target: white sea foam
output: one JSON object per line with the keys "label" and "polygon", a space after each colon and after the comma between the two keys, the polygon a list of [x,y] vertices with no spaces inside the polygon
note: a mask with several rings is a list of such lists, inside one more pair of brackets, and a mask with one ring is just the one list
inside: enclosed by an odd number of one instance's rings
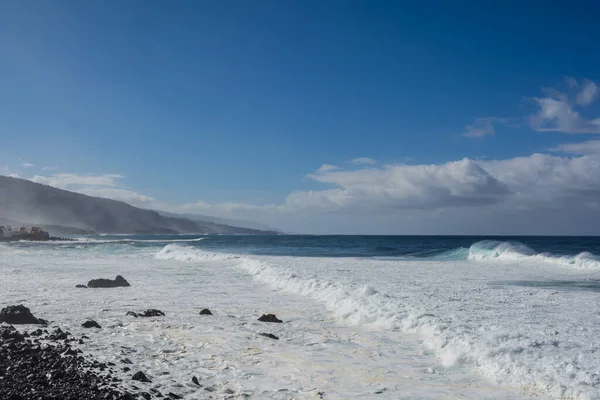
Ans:
{"label": "white sea foam", "polygon": [[[82,238],[76,238],[75,241],[83,243],[104,244],[116,244],[139,243],[145,243],[149,244],[156,243],[175,243],[198,242],[206,239],[206,237],[198,237],[200,238],[178,239],[180,238],[156,239],[133,239],[129,238],[123,239],[104,239]],[[62,243],[70,243],[68,242],[59,242]]]}
{"label": "white sea foam", "polygon": [[[450,366],[465,363],[476,368],[489,379],[499,382],[560,397],[595,399],[599,398],[600,388],[599,362],[594,353],[592,342],[599,345],[597,317],[588,311],[577,317],[584,319],[578,327],[571,326],[564,314],[581,309],[581,304],[575,301],[576,309],[559,303],[557,311],[552,309],[556,302],[573,303],[572,299],[556,294],[552,298],[548,293],[510,288],[510,294],[503,290],[468,285],[443,278],[443,286],[433,282],[411,282],[414,278],[409,272],[398,286],[388,284],[389,280],[396,281],[398,265],[377,265],[373,262],[354,260],[319,260],[322,264],[340,264],[354,272],[358,263],[363,270],[367,264],[385,279],[377,279],[377,285],[388,290],[379,291],[370,286],[360,287],[360,281],[343,279],[325,274],[315,275],[317,269],[311,269],[307,275],[298,271],[298,260],[286,259],[259,260],[249,259],[239,265],[257,279],[283,291],[301,294],[324,302],[337,318],[350,324],[365,324],[378,329],[398,329],[421,334],[425,339],[425,344],[437,354],[443,365]],[[439,272],[438,265],[423,263],[419,267],[426,266]],[[600,300],[597,296],[586,293],[584,297]],[[481,274],[481,266],[469,265]],[[453,271],[458,265],[444,267]],[[421,288],[422,292],[410,289]]]}
{"label": "white sea foam", "polygon": [[176,244],[170,244],[166,246],[155,255],[157,259],[167,260],[190,261],[202,262],[207,261],[214,261],[234,259],[240,257],[232,254],[204,251],[196,248],[178,245]]}
{"label": "white sea foam", "polygon": [[[367,398],[390,399],[404,398],[436,400],[441,399],[521,399],[519,392],[502,389],[462,368],[442,368],[430,354],[423,354],[416,335],[408,335],[391,330],[366,328],[362,325],[339,324],[321,304],[309,297],[272,290],[252,278],[241,265],[251,258],[197,251],[184,245],[171,245],[162,249],[125,246],[117,251],[101,246],[26,246],[0,245],[0,305],[24,303],[39,317],[46,318],[76,335],[87,334],[91,339],[78,347],[104,361],[120,364],[125,356],[133,362],[132,371],[143,370],[154,382],[142,385],[143,389],[158,388],[162,393],[175,392],[186,399],[228,398],[315,399],[325,392],[325,397],[334,399]],[[99,277],[112,277],[123,274],[133,286],[127,288],[103,289],[75,289],[75,285]],[[124,316],[128,310],[138,311],[149,308],[159,308],[167,314],[159,318],[132,318]],[[377,297],[378,284],[356,284],[360,297]],[[267,324],[256,321],[262,313],[274,313],[284,320],[283,324]],[[80,324],[90,317],[102,325],[100,330],[85,330]],[[205,307],[212,309],[214,316],[199,316],[198,311]],[[281,339],[277,341],[258,335],[264,332],[275,334]],[[315,258],[315,280],[320,280],[318,270],[321,260]],[[198,376],[203,388],[191,384],[191,376]],[[131,373],[123,373],[124,384],[131,384]],[[343,291],[347,281],[340,277],[339,288]],[[308,275],[299,270],[298,280]]]}
{"label": "white sea foam", "polygon": [[[600,345],[599,296],[596,290],[582,290],[577,284],[598,280],[594,270],[578,268],[560,268],[521,248],[522,257],[515,261],[497,256],[480,260],[434,261],[428,260],[399,261],[344,258],[277,257],[239,255],[206,251],[187,244],[172,243],[160,248],[127,249],[122,253],[106,252],[102,246],[77,248],[0,245],[0,291],[3,305],[24,302],[40,317],[52,319],[74,333],[84,333],[80,325],[84,318],[94,318],[103,326],[82,349],[108,361],[118,362],[125,355],[154,379],[152,384],[192,399],[207,397],[189,382],[191,375],[198,375],[206,386],[214,387],[216,397],[251,395],[257,398],[313,398],[322,390],[328,398],[515,399],[534,395],[536,399],[553,398],[600,399],[600,361],[595,355]],[[98,277],[112,277],[122,273],[132,284],[132,288],[109,290],[74,290],[74,285]],[[157,307],[168,314],[164,318],[144,319],[125,318],[126,311]],[[266,312],[276,313],[285,324],[260,324],[255,319]],[[215,313],[214,318],[198,317],[198,311],[206,306]],[[281,341],[269,341],[257,335],[265,331],[279,336]],[[493,382],[525,391],[498,388]]]}
{"label": "white sea foam", "polygon": [[474,244],[469,248],[468,259],[480,261],[493,260],[515,262],[533,262],[538,261],[577,268],[590,269],[600,269],[600,257],[594,255],[588,252],[583,252],[574,256],[558,256],[547,253],[537,253],[532,249],[522,243],[514,242],[482,241]]}
{"label": "white sea foam", "polygon": [[[545,278],[565,279],[565,271],[557,270],[552,264],[573,265],[564,259],[538,254],[526,246],[518,243],[479,243],[471,249],[470,262],[399,262],[358,259],[337,259],[245,256],[239,259],[238,266],[256,279],[281,291],[309,297],[324,303],[337,319],[352,326],[365,326],[379,330],[398,330],[418,333],[425,339],[424,344],[435,352],[444,366],[470,365],[491,380],[558,397],[600,399],[600,363],[592,349],[599,345],[597,316],[585,304],[598,303],[600,299],[594,292],[557,292],[552,290],[552,280],[546,282],[548,287],[533,287],[510,285],[482,285],[478,280],[493,282],[497,279],[539,277],[540,271]],[[232,258],[229,254],[215,254],[175,245],[168,245],[172,258],[182,260],[203,260]],[[578,266],[597,261],[589,256],[583,255],[577,258]],[[492,259],[502,259],[506,267],[500,270],[487,262]],[[510,260],[534,262],[523,272],[523,263],[509,264]],[[473,273],[479,278],[472,285]],[[576,275],[569,278],[581,280],[581,276]]]}

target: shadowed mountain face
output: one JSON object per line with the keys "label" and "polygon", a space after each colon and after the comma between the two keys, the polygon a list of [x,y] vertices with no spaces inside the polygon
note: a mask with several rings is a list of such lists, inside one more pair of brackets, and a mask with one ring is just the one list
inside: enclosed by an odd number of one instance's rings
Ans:
{"label": "shadowed mountain face", "polygon": [[188,213],[174,213],[158,210],[156,211],[161,215],[167,217],[183,218],[188,219],[193,221],[208,222],[218,224],[258,230],[276,231],[276,229],[260,223],[252,221],[241,220],[235,219],[214,217],[210,216]]}
{"label": "shadowed mountain face", "polygon": [[22,179],[0,176],[0,217],[29,224],[68,226],[103,233],[158,234],[183,233],[261,234],[270,232],[186,219],[163,216],[154,211],[140,209],[119,201],[89,196],[60,189]]}

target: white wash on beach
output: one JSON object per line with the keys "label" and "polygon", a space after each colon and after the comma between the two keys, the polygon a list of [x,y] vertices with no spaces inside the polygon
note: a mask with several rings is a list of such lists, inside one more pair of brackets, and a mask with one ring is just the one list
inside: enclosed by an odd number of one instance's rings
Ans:
{"label": "white wash on beach", "polygon": [[[296,290],[274,290],[263,271],[255,271],[253,266],[265,263],[264,258],[248,258],[216,253],[186,253],[191,249],[178,246],[161,251],[157,247],[140,249],[125,245],[74,246],[1,246],[0,289],[5,304],[24,303],[37,315],[55,322],[77,335],[86,334],[92,339],[80,348],[104,361],[111,361],[121,366],[121,359],[130,358],[132,371],[122,374],[127,381],[136,370],[142,370],[154,381],[147,386],[184,395],[188,399],[218,398],[249,395],[254,398],[298,399],[319,397],[339,399],[349,398],[480,399],[518,399],[526,397],[527,393],[498,386],[475,373],[470,365],[458,362],[444,367],[428,347],[421,345],[422,336],[389,329],[373,320],[364,325],[364,321],[348,319],[330,306],[328,310],[319,299]],[[280,266],[283,274],[296,262],[299,280],[310,276],[319,280],[319,273],[329,274],[345,284],[351,270],[376,261],[345,259],[267,258],[268,265]],[[113,277],[120,273],[133,285],[129,288],[107,289],[75,289],[75,285],[99,277]],[[167,316],[149,319],[125,317],[127,311],[138,311],[154,307],[165,312]],[[263,313],[274,313],[285,321],[282,325],[255,321]],[[102,330],[84,330],[79,324],[91,317],[102,325]],[[371,287],[361,289],[364,296],[377,296],[381,289],[375,280]],[[199,316],[198,312],[205,307],[211,309],[215,316]],[[278,335],[279,341],[259,336],[263,332]],[[190,380],[196,375],[203,387],[199,388]],[[356,274],[357,283],[366,278]]]}

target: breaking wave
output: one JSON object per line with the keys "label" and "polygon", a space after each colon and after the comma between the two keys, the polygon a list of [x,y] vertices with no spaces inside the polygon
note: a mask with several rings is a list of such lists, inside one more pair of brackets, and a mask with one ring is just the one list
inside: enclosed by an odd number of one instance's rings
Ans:
{"label": "breaking wave", "polygon": [[468,255],[468,259],[478,261],[501,260],[517,262],[534,261],[549,263],[579,268],[592,269],[600,269],[600,257],[588,252],[583,252],[576,255],[554,255],[550,253],[538,253],[524,244],[517,242],[509,241],[505,242],[486,240],[475,243],[469,248]]}
{"label": "breaking wave", "polygon": [[232,254],[205,251],[189,246],[174,244],[167,245],[155,255],[155,259],[186,261],[196,261],[200,262],[207,261],[217,261],[235,259],[240,257]]}
{"label": "breaking wave", "polygon": [[[271,257],[241,256],[224,253],[212,253],[188,246],[170,244],[155,255],[159,259],[205,262],[231,260],[234,266],[252,276],[255,280],[280,291],[309,297],[324,304],[334,317],[345,324],[367,326],[373,329],[392,330],[416,333],[423,337],[425,346],[435,352],[445,366],[467,363],[478,368],[482,374],[496,381],[550,393],[553,397],[591,399],[597,398],[590,395],[600,384],[599,377],[579,369],[568,360],[559,361],[561,356],[557,349],[564,344],[555,341],[541,342],[530,336],[528,330],[491,334],[489,326],[479,324],[477,319],[455,321],[447,316],[434,314],[435,309],[427,310],[416,298],[408,297],[402,293],[387,293],[379,288],[356,277],[339,277],[335,279],[325,270],[314,269],[315,263],[328,262],[321,258],[299,260],[293,257]],[[561,259],[537,254],[525,245],[516,242],[477,242],[469,249],[458,249],[446,252],[445,258],[468,257],[475,260],[540,258],[545,257],[544,261]],[[576,259],[582,265],[597,260],[580,256]],[[348,259],[348,263],[362,263],[365,261]],[[314,267],[305,269],[301,266],[310,264]]]}
{"label": "breaking wave", "polygon": [[[201,238],[180,239],[176,238],[172,239],[132,239],[128,238],[122,239],[103,239],[81,238],[76,238],[74,241],[78,243],[88,244],[137,244],[137,243],[141,244],[174,243],[197,242],[201,241],[206,239],[206,237],[199,237]],[[70,243],[68,242],[57,242],[55,241],[51,243]]]}

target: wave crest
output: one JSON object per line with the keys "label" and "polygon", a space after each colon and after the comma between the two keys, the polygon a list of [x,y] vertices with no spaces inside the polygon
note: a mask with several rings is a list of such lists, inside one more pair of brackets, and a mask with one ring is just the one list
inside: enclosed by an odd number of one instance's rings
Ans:
{"label": "wave crest", "polygon": [[209,252],[192,247],[174,244],[167,245],[155,255],[155,259],[167,260],[190,261],[217,261],[240,258],[232,254]]}
{"label": "wave crest", "polygon": [[600,257],[588,252],[583,252],[574,256],[559,256],[548,253],[537,253],[532,249],[523,243],[511,241],[501,242],[502,241],[483,240],[472,245],[469,249],[468,259],[477,261],[496,260],[519,261],[537,261],[579,268],[592,269],[600,269]]}

